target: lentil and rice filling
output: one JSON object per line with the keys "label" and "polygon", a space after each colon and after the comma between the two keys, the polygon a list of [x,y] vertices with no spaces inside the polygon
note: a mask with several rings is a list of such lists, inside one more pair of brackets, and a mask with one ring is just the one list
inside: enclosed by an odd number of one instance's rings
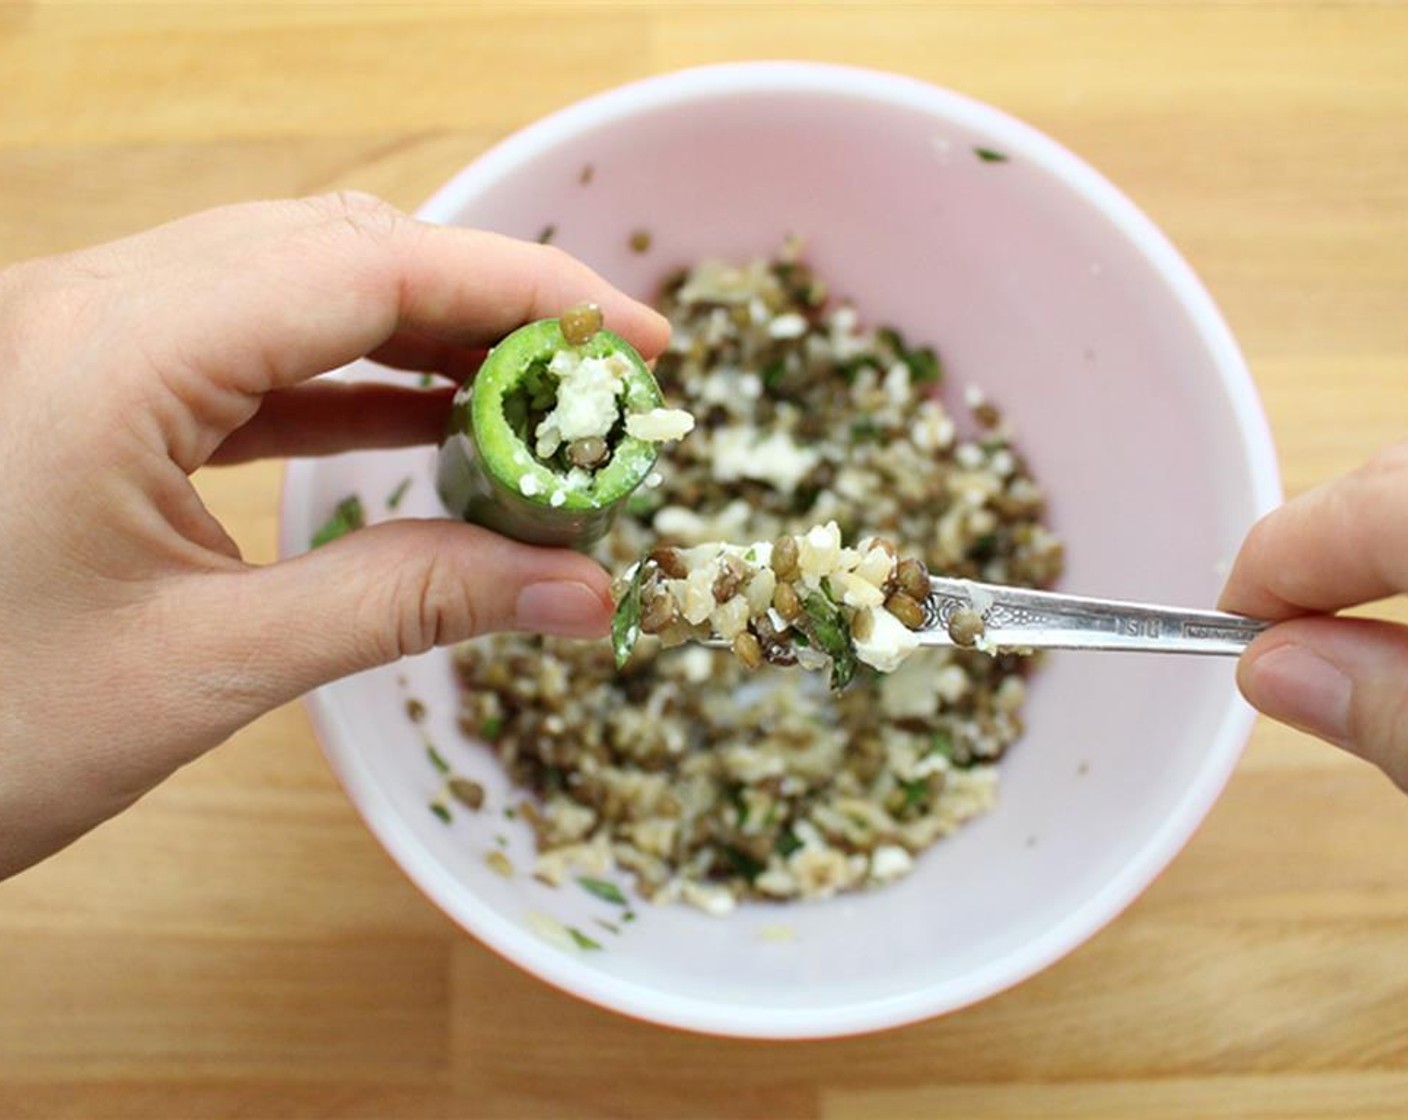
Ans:
{"label": "lentil and rice filling", "polygon": [[[1044,500],[996,407],[974,389],[964,395],[967,435],[934,392],[941,372],[933,350],[910,346],[894,329],[862,327],[854,308],[829,302],[825,285],[788,245],[777,258],[738,265],[708,261],[668,282],[661,301],[675,332],[654,373],[665,396],[696,415],[697,430],[664,450],[653,485],[638,490],[595,555],[624,576],[617,589],[637,593],[639,639],[618,671],[611,646],[505,634],[467,644],[455,653],[465,731],[491,744],[525,798],[518,809],[534,829],[539,851],[533,873],[548,882],[623,868],[644,896],[726,914],[742,899],[820,898],[901,878],[917,854],[994,804],[998,762],[1020,735],[1028,658],[963,649],[913,649],[929,571],[1002,583],[1046,586],[1060,573],[1062,545],[1042,522]],[[689,642],[705,633],[728,637],[737,657]],[[829,666],[836,692],[799,668]]]}
{"label": "lentil and rice filling", "polygon": [[746,546],[717,543],[686,548],[657,547],[617,582],[618,607],[612,628],[617,665],[627,664],[640,634],[655,634],[666,649],[690,641],[724,640],[749,669],[770,665],[830,669],[832,688],[842,689],[852,681],[860,663],[882,672],[893,672],[920,644],[916,633],[926,622],[924,605],[930,594],[929,576],[921,560],[898,557],[893,543],[882,537],[866,537],[853,548],[844,547],[835,521],[798,535],[784,534],[775,540]]}

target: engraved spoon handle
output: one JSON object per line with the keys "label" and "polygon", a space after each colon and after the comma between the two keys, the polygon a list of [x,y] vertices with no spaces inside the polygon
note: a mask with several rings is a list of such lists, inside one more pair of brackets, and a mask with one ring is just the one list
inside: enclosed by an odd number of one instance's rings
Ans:
{"label": "engraved spoon handle", "polygon": [[926,624],[919,634],[922,645],[955,646],[947,625],[956,610],[973,609],[983,617],[984,630],[979,647],[991,650],[1018,649],[1070,649],[1238,655],[1270,622],[1217,611],[1191,610],[1125,601],[1093,598],[933,576],[931,594],[925,605]]}

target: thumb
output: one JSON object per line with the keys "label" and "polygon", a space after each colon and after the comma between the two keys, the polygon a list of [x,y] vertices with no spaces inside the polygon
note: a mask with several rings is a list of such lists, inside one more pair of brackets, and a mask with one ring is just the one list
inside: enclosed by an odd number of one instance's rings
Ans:
{"label": "thumb", "polygon": [[1294,619],[1276,625],[1254,641],[1238,663],[1238,685],[1249,702],[1265,714],[1349,750],[1381,768],[1401,788],[1408,792],[1408,628],[1378,620],[1319,616]]}
{"label": "thumb", "polygon": [[301,556],[266,567],[205,577],[208,607],[216,612],[216,623],[205,630],[205,640],[218,646],[201,652],[202,664],[234,667],[235,694],[247,711],[229,713],[238,723],[336,678],[488,632],[522,630],[575,638],[595,638],[606,634],[612,610],[608,576],[596,563],[573,551],[526,546],[472,525],[437,520],[396,520],[360,530]]}

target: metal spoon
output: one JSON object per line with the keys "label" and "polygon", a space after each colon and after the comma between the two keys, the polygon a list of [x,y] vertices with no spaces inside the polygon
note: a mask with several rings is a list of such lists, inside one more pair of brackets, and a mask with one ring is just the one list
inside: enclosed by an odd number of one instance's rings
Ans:
{"label": "metal spoon", "polygon": [[957,611],[970,610],[981,616],[984,625],[976,647],[990,651],[1014,649],[1070,649],[1236,655],[1272,623],[1218,611],[1185,609],[1118,600],[1094,598],[944,577],[931,577],[932,592],[924,604],[925,624],[918,634],[921,645],[947,647],[959,645],[950,632],[950,622]]}

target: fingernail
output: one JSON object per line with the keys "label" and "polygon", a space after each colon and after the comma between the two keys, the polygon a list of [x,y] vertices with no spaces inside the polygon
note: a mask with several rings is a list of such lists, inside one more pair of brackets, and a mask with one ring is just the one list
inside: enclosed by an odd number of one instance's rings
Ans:
{"label": "fingernail", "polygon": [[517,629],[571,638],[590,638],[603,636],[609,620],[609,608],[603,596],[583,583],[572,581],[554,581],[531,584],[520,590],[516,603],[515,617]]}
{"label": "fingernail", "polygon": [[1349,678],[1336,666],[1306,646],[1287,643],[1256,659],[1247,672],[1244,682],[1248,700],[1266,714],[1341,746],[1348,742],[1352,685]]}

